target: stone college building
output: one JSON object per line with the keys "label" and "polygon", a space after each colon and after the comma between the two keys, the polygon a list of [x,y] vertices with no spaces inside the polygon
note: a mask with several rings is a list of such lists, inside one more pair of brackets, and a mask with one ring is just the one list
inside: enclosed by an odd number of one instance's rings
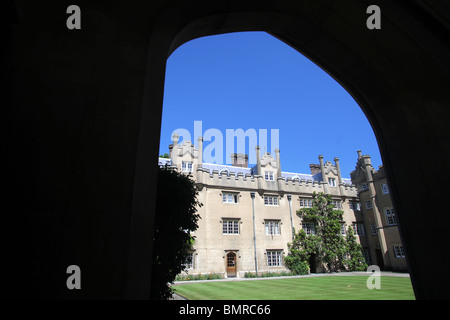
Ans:
{"label": "stone college building", "polygon": [[[319,164],[310,164],[310,174],[281,171],[279,149],[275,149],[275,157],[268,153],[260,154],[260,148],[256,147],[257,164],[249,169],[247,155],[239,154],[232,154],[232,165],[221,165],[202,162],[203,138],[198,139],[198,150],[188,141],[178,144],[178,134],[173,135],[173,144],[169,146],[169,159],[159,158],[159,165],[169,165],[181,172],[190,173],[199,190],[198,200],[204,205],[197,210],[201,218],[198,222],[199,227],[194,234],[195,241],[187,263],[188,274],[218,273],[225,277],[244,277],[245,273],[259,273],[288,271],[283,262],[283,257],[288,254],[287,244],[292,241],[294,230],[305,229],[307,234],[315,234],[314,225],[302,221],[296,214],[297,209],[312,206],[312,192],[321,192],[332,195],[334,206],[344,212],[341,231],[344,236],[348,226],[353,226],[368,264],[376,264],[385,269],[398,270],[406,270],[406,264],[402,245],[397,230],[395,216],[389,196],[381,188],[387,188],[383,170],[375,172],[370,164],[370,157],[359,155],[356,170],[350,174],[353,180],[342,178],[338,158],[334,158],[334,163],[325,160],[319,155]],[[322,272],[326,270],[310,261],[311,272]],[[379,199],[382,209],[377,211]]]}

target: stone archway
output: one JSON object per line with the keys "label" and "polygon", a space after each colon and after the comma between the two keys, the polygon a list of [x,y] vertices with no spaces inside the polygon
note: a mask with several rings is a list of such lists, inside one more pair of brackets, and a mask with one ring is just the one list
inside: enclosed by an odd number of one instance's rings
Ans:
{"label": "stone archway", "polygon": [[[418,181],[440,184],[428,172],[433,162],[442,169],[438,171],[441,175],[448,167],[444,160],[450,149],[446,147],[444,136],[450,137],[443,121],[434,116],[435,111],[448,120],[445,104],[450,100],[444,86],[449,84],[449,64],[437,57],[449,52],[444,40],[445,26],[434,25],[435,36],[427,40],[426,34],[434,28],[424,22],[431,17],[417,4],[405,7],[380,2],[384,22],[381,30],[368,30],[363,24],[367,15],[348,16],[348,10],[363,12],[364,6],[351,1],[351,6],[334,7],[309,2],[298,5],[299,11],[242,11],[221,13],[200,17],[184,26],[175,36],[170,48],[170,53],[183,43],[197,37],[235,31],[261,30],[273,35],[308,57],[330,74],[354,97],[368,118],[376,135],[390,184],[394,190],[392,194],[399,217],[402,236],[406,247],[414,289],[418,298],[446,296],[445,285],[436,291],[425,289],[432,287],[431,283],[442,281],[430,275],[434,280],[426,281],[428,264],[417,257],[426,255],[437,265],[444,267],[449,261],[449,256],[440,256],[440,264],[434,259],[439,253],[432,254],[433,242],[437,241],[448,249],[447,241],[432,231],[426,236],[417,236],[424,233],[422,211],[440,211],[438,207],[431,209],[432,204],[418,204],[413,195],[418,193],[427,198],[432,198],[438,194],[443,198],[448,187],[429,188]],[[427,154],[432,154],[439,150],[439,157],[428,158]],[[422,19],[413,21],[412,15],[420,14]],[[445,221],[449,219],[444,216],[440,216]],[[443,281],[450,284],[450,278]],[[424,83],[426,78],[432,83]],[[419,70],[413,68],[419,64]]]}

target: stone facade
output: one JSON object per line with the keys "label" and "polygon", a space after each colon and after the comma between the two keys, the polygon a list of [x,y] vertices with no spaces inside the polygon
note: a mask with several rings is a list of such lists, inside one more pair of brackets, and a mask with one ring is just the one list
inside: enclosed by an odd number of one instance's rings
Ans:
{"label": "stone facade", "polygon": [[378,265],[381,269],[399,271],[408,271],[405,252],[398,228],[397,216],[395,212],[391,198],[388,184],[383,166],[380,166],[378,172],[373,168],[371,163],[371,159],[369,155],[363,155],[358,150],[358,158],[355,170],[351,172],[351,179],[353,184],[357,186],[361,205],[361,211],[363,215],[365,228],[368,232],[366,239],[368,243],[369,251],[369,260],[371,264]]}
{"label": "stone facade", "polygon": [[[279,148],[275,150],[275,158],[269,153],[260,154],[260,148],[256,146],[257,164],[251,168],[247,167],[248,160],[244,154],[232,154],[232,165],[221,165],[202,162],[203,140],[199,137],[197,150],[189,140],[178,145],[178,136],[174,135],[173,144],[169,146],[170,159],[165,160],[160,158],[160,165],[168,163],[182,172],[190,173],[196,182],[199,192],[198,200],[204,205],[197,210],[201,217],[197,231],[192,235],[196,236],[188,269],[189,274],[219,273],[226,277],[243,277],[246,272],[275,272],[288,271],[283,262],[283,257],[288,254],[287,244],[292,241],[294,229],[306,228],[308,232],[315,232],[308,225],[304,225],[295,212],[300,208],[310,205],[313,192],[322,192],[332,195],[336,207],[343,210],[343,229],[356,224],[360,225],[358,238],[368,259],[368,250],[367,234],[364,230],[364,218],[359,209],[358,191],[349,178],[344,180],[341,176],[338,157],[334,159],[334,164],[319,157],[319,164],[311,164],[311,174],[281,172]],[[317,266],[312,268],[311,272],[325,271]]]}

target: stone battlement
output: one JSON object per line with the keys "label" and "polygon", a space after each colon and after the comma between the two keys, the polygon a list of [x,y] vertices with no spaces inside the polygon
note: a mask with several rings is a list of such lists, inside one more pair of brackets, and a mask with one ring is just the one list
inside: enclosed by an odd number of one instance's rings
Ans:
{"label": "stone battlement", "polygon": [[[233,172],[214,170],[211,171],[205,168],[198,168],[196,174],[193,175],[199,187],[221,188],[247,190],[257,190],[260,192],[274,192],[300,194],[311,194],[314,192],[324,192],[323,182],[311,179],[290,178],[280,177],[271,181],[265,180],[262,175],[252,175],[248,173],[238,172]],[[332,188],[330,187],[328,191],[333,195],[340,196],[353,197],[357,197],[357,190],[355,186],[350,186],[346,184]]]}

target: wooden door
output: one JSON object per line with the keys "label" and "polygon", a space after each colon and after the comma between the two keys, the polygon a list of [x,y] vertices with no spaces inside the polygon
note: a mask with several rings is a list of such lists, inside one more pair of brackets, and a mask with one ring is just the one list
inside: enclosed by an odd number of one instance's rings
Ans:
{"label": "wooden door", "polygon": [[227,255],[227,277],[236,277],[236,254],[232,252],[229,252]]}

